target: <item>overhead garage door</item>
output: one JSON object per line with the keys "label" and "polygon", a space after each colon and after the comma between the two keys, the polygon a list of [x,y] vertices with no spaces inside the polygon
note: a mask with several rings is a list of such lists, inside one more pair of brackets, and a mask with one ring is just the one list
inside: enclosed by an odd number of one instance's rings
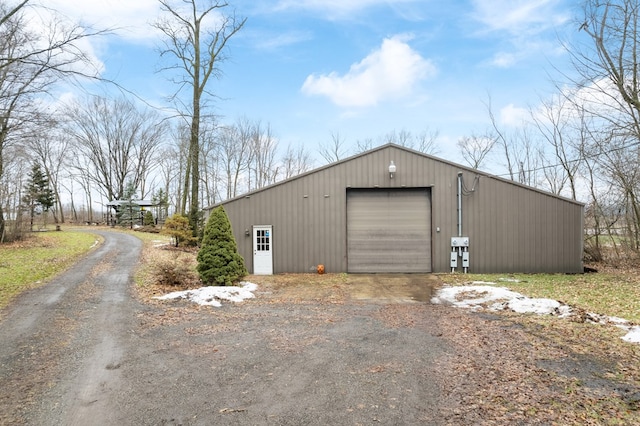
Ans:
{"label": "overhead garage door", "polygon": [[348,273],[410,273],[431,272],[431,218],[430,191],[426,189],[399,189],[397,190],[349,190],[347,194],[347,223]]}

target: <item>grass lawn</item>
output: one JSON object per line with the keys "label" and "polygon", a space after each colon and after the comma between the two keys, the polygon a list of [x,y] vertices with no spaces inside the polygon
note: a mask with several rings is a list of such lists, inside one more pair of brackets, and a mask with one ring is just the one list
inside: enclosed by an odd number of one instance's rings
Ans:
{"label": "grass lawn", "polygon": [[15,297],[22,291],[42,285],[52,277],[68,268],[81,256],[89,251],[101,237],[90,233],[73,231],[68,231],[35,233],[26,240],[0,245],[0,309],[4,308]]}
{"label": "grass lawn", "polygon": [[438,275],[444,283],[453,285],[462,284],[474,281],[481,281],[492,282],[499,286],[506,287],[530,297],[551,298],[595,313],[621,317],[634,322],[640,322],[640,277],[637,270],[611,269],[596,273],[571,275],[563,274],[445,274]]}

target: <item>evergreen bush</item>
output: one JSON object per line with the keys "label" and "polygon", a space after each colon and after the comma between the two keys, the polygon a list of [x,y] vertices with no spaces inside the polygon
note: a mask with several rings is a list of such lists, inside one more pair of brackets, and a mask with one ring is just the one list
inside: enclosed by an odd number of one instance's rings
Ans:
{"label": "evergreen bush", "polygon": [[147,210],[144,214],[143,219],[143,226],[147,227],[148,226],[153,226],[155,225],[155,221],[152,212]]}
{"label": "evergreen bush", "polygon": [[198,265],[197,270],[203,283],[210,285],[230,285],[239,280],[247,274],[244,260],[237,250],[237,246],[228,217],[223,207],[219,206],[213,210],[204,230],[203,238],[200,249],[197,256]]}
{"label": "evergreen bush", "polygon": [[182,243],[185,245],[196,245],[197,241],[197,238],[193,237],[188,218],[179,214],[175,214],[165,220],[165,224],[160,234],[169,235],[174,239],[175,246],[177,247]]}

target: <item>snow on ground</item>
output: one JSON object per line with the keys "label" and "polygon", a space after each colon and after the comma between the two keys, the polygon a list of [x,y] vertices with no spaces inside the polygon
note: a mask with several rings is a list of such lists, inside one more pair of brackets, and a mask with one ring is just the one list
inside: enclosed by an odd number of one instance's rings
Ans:
{"label": "snow on ground", "polygon": [[181,291],[173,292],[162,296],[154,297],[159,300],[180,299],[186,299],[198,304],[219,307],[221,306],[221,301],[240,302],[254,297],[254,292],[257,288],[256,284],[248,282],[241,282],[239,286],[210,286],[192,290]]}
{"label": "snow on ground", "polygon": [[[530,298],[504,287],[496,287],[494,282],[473,282],[469,285],[454,287],[445,287],[439,290],[431,300],[432,303],[438,304],[447,303],[457,307],[475,310],[486,309],[495,311],[502,310],[510,310],[520,313],[532,313],[540,315],[554,315],[564,319],[574,314],[574,310],[569,306],[552,299]],[[599,324],[612,324],[629,332],[621,339],[633,343],[640,343],[640,326],[633,326],[625,319],[590,313],[585,313],[586,321]]]}

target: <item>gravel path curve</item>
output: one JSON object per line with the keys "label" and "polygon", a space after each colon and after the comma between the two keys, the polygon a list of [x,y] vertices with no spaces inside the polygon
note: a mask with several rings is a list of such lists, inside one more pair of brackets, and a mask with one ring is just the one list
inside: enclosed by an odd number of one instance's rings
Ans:
{"label": "gravel path curve", "polygon": [[43,287],[25,293],[7,308],[0,325],[0,388],[2,392],[0,400],[0,423],[56,424],[112,424],[114,395],[119,392],[123,381],[118,367],[123,360],[136,305],[129,292],[132,274],[142,245],[139,239],[122,233],[99,231],[105,242],[69,270]]}

